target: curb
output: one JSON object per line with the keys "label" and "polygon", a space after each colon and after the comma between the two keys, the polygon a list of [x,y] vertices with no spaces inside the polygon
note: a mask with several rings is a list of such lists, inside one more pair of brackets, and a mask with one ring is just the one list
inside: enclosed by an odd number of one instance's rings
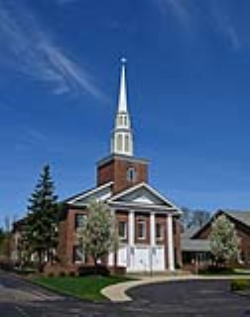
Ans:
{"label": "curb", "polygon": [[[178,282],[204,280],[230,280],[242,278],[241,277],[240,275],[216,276],[204,276],[191,275],[187,276],[182,276],[152,277],[148,277],[140,280],[134,281],[129,281],[117,284],[111,285],[101,290],[101,293],[108,299],[112,302],[119,303],[132,301],[133,299],[125,293],[129,290],[129,289],[140,286],[154,284],[174,281]],[[243,278],[250,279],[250,275],[246,276],[241,276]]]}

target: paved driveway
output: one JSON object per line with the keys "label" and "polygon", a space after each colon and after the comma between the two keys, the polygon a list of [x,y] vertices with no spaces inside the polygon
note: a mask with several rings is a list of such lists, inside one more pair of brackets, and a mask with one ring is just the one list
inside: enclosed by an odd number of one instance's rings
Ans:
{"label": "paved driveway", "polygon": [[250,316],[250,297],[245,297],[231,293],[229,289],[230,281],[220,280],[207,281],[197,280],[192,281],[169,282],[160,284],[143,286],[132,289],[126,293],[134,299],[134,304],[143,308],[146,313],[147,310],[155,313],[151,316],[164,316],[208,316],[212,317],[217,316],[223,316],[227,317],[234,316]]}
{"label": "paved driveway", "polygon": [[13,276],[0,271],[0,317],[27,317],[31,316],[38,317],[122,317],[167,317],[172,316],[176,317],[183,316],[223,316],[227,317],[236,316],[250,316],[250,299],[243,298],[230,294],[227,281],[220,282],[216,281],[211,282],[205,281],[168,282],[163,284],[151,285],[136,288],[129,291],[130,295],[134,298],[134,301],[124,304],[113,304],[108,302],[100,304],[86,302],[58,295],[23,281]]}

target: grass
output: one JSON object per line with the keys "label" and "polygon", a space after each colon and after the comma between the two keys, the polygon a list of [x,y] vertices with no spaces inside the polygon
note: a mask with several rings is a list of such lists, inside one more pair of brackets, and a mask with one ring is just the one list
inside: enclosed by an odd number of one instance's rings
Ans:
{"label": "grass", "polygon": [[123,282],[130,280],[123,276],[112,276],[108,277],[100,276],[86,276],[84,277],[37,277],[33,279],[34,282],[40,285],[67,295],[72,295],[84,299],[96,301],[102,301],[106,298],[101,294],[101,290],[107,286]]}

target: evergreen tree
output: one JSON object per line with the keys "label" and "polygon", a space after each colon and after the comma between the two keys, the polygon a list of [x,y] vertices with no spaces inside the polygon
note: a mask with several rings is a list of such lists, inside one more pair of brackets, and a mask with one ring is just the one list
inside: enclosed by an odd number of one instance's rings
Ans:
{"label": "evergreen tree", "polygon": [[24,233],[22,238],[23,244],[28,250],[29,254],[36,255],[39,269],[42,269],[45,259],[50,260],[57,243],[57,218],[58,213],[57,202],[57,197],[54,193],[54,184],[51,177],[49,165],[46,165],[41,172],[40,177],[34,191],[29,199],[28,212],[25,222],[24,229]]}
{"label": "evergreen tree", "polygon": [[218,263],[227,263],[233,260],[236,260],[238,255],[239,251],[240,240],[237,235],[234,224],[224,215],[220,215],[212,224],[212,229],[209,237],[210,241],[211,251],[215,258]]}

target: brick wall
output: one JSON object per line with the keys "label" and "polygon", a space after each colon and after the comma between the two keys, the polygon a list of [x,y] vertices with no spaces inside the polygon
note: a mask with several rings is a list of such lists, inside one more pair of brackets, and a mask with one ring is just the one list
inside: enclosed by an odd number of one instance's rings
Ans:
{"label": "brick wall", "polygon": [[[144,182],[148,182],[148,166],[146,162],[138,160],[134,160],[129,158],[127,159],[116,157],[112,157],[111,159],[104,163],[98,166],[97,173],[97,186],[102,185],[110,181],[114,181],[113,192],[117,193],[125,189],[140,183]],[[136,179],[132,182],[127,179],[127,172],[129,168],[134,168],[136,171]]]}

